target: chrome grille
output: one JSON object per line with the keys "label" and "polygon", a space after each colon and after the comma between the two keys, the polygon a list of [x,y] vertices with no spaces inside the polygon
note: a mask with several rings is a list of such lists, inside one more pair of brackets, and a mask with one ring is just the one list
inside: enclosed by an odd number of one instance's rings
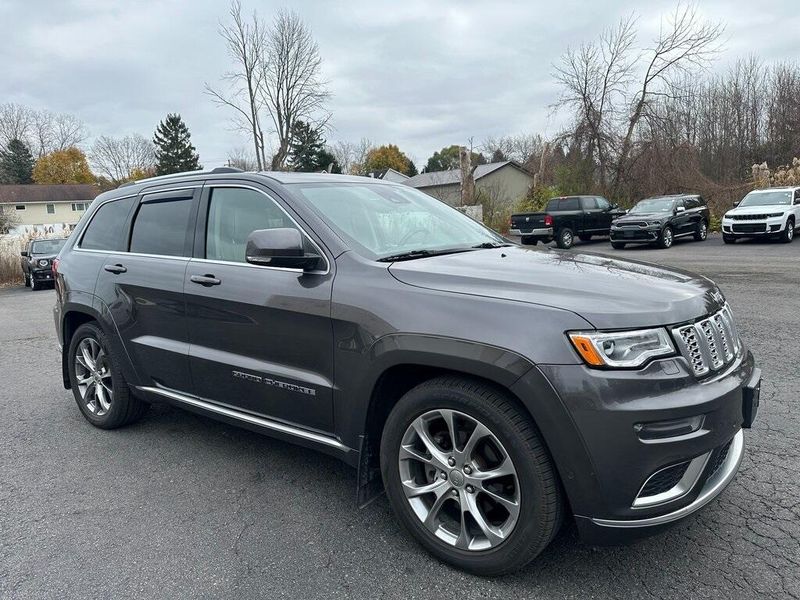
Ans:
{"label": "chrome grille", "polygon": [[768,214],[753,214],[749,215],[730,215],[730,219],[734,220],[753,221],[764,220],[768,218]]}
{"label": "chrome grille", "polygon": [[695,375],[699,377],[720,369],[731,362],[739,351],[739,344],[738,337],[729,307],[725,306],[722,310],[707,318],[694,323],[677,327],[672,330],[679,349],[691,366]]}

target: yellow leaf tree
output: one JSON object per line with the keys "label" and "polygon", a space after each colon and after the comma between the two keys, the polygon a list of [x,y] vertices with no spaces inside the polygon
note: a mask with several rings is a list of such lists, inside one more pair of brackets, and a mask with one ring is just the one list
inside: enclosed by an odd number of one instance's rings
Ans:
{"label": "yellow leaf tree", "polygon": [[365,166],[365,171],[370,172],[375,171],[379,171],[390,168],[410,176],[416,175],[417,171],[412,161],[395,145],[389,144],[370,150],[366,157]]}
{"label": "yellow leaf tree", "polygon": [[37,161],[33,170],[33,181],[38,184],[76,184],[95,183],[95,178],[90,169],[85,155],[81,150],[75,147],[71,147],[64,150],[58,150],[44,156]]}

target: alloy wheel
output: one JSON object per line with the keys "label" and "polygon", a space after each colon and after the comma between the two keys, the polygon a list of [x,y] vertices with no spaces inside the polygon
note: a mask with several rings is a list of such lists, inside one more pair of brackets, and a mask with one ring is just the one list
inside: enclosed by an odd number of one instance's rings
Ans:
{"label": "alloy wheel", "polygon": [[793,239],[794,235],[794,224],[790,220],[787,224],[787,239],[791,241]]}
{"label": "alloy wheel", "polygon": [[673,240],[673,236],[671,228],[666,228],[663,233],[663,238],[664,246],[667,248],[671,247]]}
{"label": "alloy wheel", "polygon": [[496,547],[507,539],[517,523],[520,511],[521,493],[518,475],[511,458],[500,441],[488,427],[473,417],[451,409],[435,409],[420,415],[408,427],[402,439],[399,455],[399,470],[403,491],[414,513],[430,533],[445,543],[465,551],[478,551]]}
{"label": "alloy wheel", "polygon": [[705,222],[701,222],[700,229],[700,236],[701,240],[705,240],[707,237],[708,230],[707,226]]}
{"label": "alloy wheel", "polygon": [[91,337],[85,337],[79,344],[75,353],[75,374],[78,390],[85,406],[94,416],[103,416],[110,410],[113,399],[113,386],[108,355],[97,340]]}

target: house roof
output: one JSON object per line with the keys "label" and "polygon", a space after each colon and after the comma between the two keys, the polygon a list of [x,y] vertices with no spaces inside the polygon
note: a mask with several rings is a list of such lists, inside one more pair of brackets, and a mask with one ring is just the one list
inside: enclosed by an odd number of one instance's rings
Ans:
{"label": "house roof", "polygon": [[90,201],[100,194],[100,190],[95,184],[69,184],[43,185],[31,184],[25,185],[17,184],[0,185],[0,203],[10,203],[19,204],[24,203],[45,202],[50,203],[59,202]]}
{"label": "house roof", "polygon": [[[424,173],[420,174],[403,181],[404,184],[417,188],[421,188],[433,186],[460,184],[461,180],[461,173],[460,169],[454,169],[450,170]],[[474,173],[474,179],[477,180],[497,170],[510,165],[528,174],[519,164],[513,161],[503,161],[501,162],[489,163],[477,166]]]}
{"label": "house roof", "polygon": [[367,174],[367,176],[379,179],[387,179],[387,175],[391,174],[392,175],[398,178],[398,180],[405,180],[410,178],[403,173],[402,173],[391,168],[381,170],[373,171]]}

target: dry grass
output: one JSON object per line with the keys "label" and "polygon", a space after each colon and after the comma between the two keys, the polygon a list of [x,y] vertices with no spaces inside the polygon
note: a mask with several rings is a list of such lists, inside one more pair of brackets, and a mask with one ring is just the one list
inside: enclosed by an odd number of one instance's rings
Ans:
{"label": "dry grass", "polygon": [[20,262],[21,241],[18,237],[0,236],[0,285],[23,285],[23,280]]}

